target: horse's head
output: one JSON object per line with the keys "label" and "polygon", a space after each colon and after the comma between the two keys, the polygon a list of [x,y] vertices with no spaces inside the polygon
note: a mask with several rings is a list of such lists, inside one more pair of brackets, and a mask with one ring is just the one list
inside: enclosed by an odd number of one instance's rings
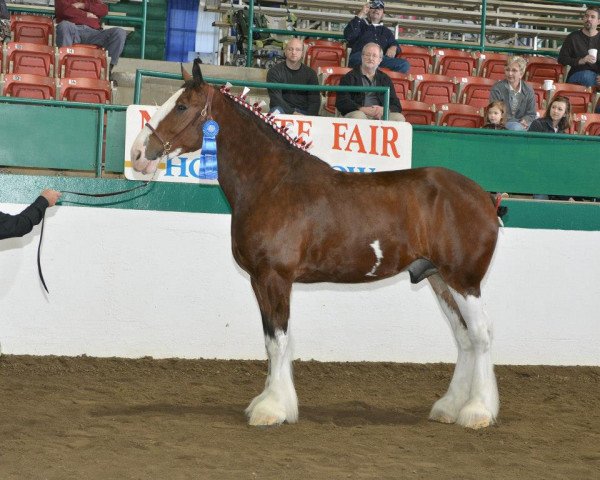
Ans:
{"label": "horse's head", "polygon": [[182,73],[186,83],[160,107],[136,138],[131,149],[131,158],[134,170],[144,173],[154,173],[158,166],[159,160],[165,156],[173,156],[197,150],[202,146],[202,126],[210,112],[210,106],[213,89],[203,81],[199,65],[200,61],[194,62],[191,76],[182,66]]}

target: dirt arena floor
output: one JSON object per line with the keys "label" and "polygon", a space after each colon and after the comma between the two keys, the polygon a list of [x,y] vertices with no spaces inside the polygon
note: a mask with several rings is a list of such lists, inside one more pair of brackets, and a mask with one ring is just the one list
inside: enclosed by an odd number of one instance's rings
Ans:
{"label": "dirt arena floor", "polygon": [[300,423],[273,428],[248,428],[242,412],[252,397],[261,391],[265,378],[266,362],[246,361],[119,359],[7,356],[0,357],[0,479],[118,480],[135,479],[468,479],[600,479],[600,367],[496,367],[502,404],[499,425],[478,432],[427,421],[429,407],[445,390],[452,374],[452,365],[296,362],[295,373],[300,405]]}

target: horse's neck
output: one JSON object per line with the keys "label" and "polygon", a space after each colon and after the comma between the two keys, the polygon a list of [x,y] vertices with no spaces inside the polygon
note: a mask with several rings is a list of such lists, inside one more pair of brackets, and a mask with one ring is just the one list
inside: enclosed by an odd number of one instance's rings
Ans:
{"label": "horse's neck", "polygon": [[238,111],[238,107],[222,97],[213,110],[215,119],[219,124],[219,133],[217,138],[218,150],[218,161],[219,183],[233,209],[237,201],[247,201],[249,196],[259,194],[261,190],[273,188],[288,171],[288,166],[284,149],[284,144],[280,142],[274,143],[272,138],[267,131],[258,124],[262,120],[244,115]]}

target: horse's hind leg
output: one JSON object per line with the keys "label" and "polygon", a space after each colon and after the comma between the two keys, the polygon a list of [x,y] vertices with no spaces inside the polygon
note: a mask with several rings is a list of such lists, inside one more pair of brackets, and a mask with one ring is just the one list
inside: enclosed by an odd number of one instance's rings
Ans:
{"label": "horse's hind leg", "polygon": [[292,368],[292,347],[288,327],[290,294],[291,290],[291,283],[283,279],[276,272],[271,273],[252,280],[252,285],[260,308],[265,336],[265,342],[269,365],[268,374],[264,391],[252,401],[246,410],[250,425],[277,425],[284,422],[295,423],[298,418],[298,401],[293,383]]}
{"label": "horse's hind leg", "polygon": [[433,405],[429,419],[445,423],[455,423],[462,408],[469,400],[473,375],[474,357],[472,344],[467,332],[466,325],[459,309],[447,285],[437,273],[428,278],[442,309],[449,321],[458,351],[458,356],[453,376],[446,394]]}
{"label": "horse's hind leg", "polygon": [[455,300],[467,325],[468,336],[472,345],[474,362],[470,396],[468,401],[462,408],[457,419],[458,424],[471,428],[479,428],[486,427],[495,422],[499,409],[499,396],[491,357],[492,327],[491,323],[483,309],[481,298],[470,295],[464,296],[455,291],[451,291]]}

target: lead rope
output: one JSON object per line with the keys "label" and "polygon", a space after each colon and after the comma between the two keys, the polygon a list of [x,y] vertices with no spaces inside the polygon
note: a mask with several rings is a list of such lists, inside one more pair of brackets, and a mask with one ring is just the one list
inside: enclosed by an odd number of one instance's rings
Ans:
{"label": "lead rope", "polygon": [[[94,194],[82,192],[68,191],[60,191],[63,193],[71,194],[80,196],[101,198],[102,197],[107,197],[119,195],[147,187],[152,180],[147,181],[143,181],[142,184],[136,186],[128,189],[112,192],[100,193]],[[41,263],[41,249],[44,231],[45,211],[42,216],[40,236],[37,253],[37,259],[38,275],[46,292],[50,294],[43,275]]]}

